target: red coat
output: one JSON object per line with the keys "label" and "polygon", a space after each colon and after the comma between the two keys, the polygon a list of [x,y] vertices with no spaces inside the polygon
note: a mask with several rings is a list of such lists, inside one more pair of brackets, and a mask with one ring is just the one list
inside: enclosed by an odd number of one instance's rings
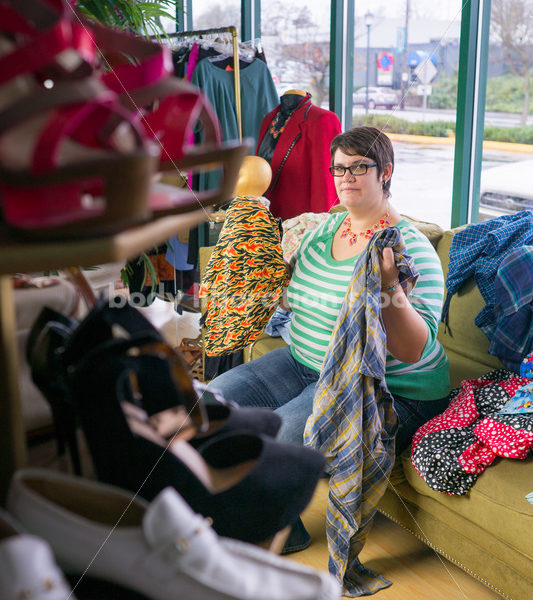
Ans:
{"label": "red coat", "polygon": [[[326,212],[338,201],[333,178],[327,170],[331,163],[330,144],[333,138],[341,132],[341,125],[337,114],[313,105],[309,94],[288,120],[275,148],[271,163],[272,173],[272,181],[264,196],[271,200],[270,209],[273,215],[285,220],[305,212]],[[256,153],[272,121],[279,110],[279,106],[263,118]]]}

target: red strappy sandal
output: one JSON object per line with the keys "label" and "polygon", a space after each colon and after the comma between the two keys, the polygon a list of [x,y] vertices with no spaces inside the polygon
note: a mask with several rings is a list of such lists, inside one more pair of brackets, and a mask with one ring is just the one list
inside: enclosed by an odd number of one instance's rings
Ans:
{"label": "red strappy sandal", "polygon": [[[88,78],[96,53],[91,37],[84,26],[74,22],[69,15],[70,9],[62,0],[2,1],[0,7],[0,188],[3,215],[7,225],[25,235],[39,238],[104,234],[147,220],[151,215],[148,205],[150,181],[157,164],[158,151],[131,114],[117,103],[116,95],[107,89],[94,77]],[[40,83],[54,76],[50,89]]]}
{"label": "red strappy sandal", "polygon": [[[105,85],[118,94],[123,105],[139,117],[145,131],[161,148],[159,171],[206,170],[222,169],[222,178],[218,189],[201,192],[176,188],[171,196],[152,194],[150,206],[155,215],[175,214],[225,201],[232,197],[240,166],[249,149],[246,144],[234,143],[222,143],[222,134],[217,117],[210,103],[199,89],[172,75],[172,63],[169,48],[126,34],[117,32],[93,23],[87,23],[95,35],[95,44],[106,53],[120,53],[137,58],[137,64],[125,63],[114,66],[111,71],[102,74],[101,78]],[[199,127],[202,134],[202,143],[190,146],[187,141]]]}

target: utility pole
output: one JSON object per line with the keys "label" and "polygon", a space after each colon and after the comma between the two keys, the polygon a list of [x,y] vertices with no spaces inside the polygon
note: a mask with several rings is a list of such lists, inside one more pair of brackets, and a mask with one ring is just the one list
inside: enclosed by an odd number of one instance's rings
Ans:
{"label": "utility pole", "polygon": [[408,86],[408,79],[409,79],[407,63],[408,45],[409,11],[410,13],[410,0],[406,0],[405,17],[405,34],[404,49],[402,61],[401,78],[401,92],[400,109],[403,110],[405,109],[405,97],[407,92]]}
{"label": "utility pole", "polygon": [[369,104],[369,81],[370,59],[370,30],[374,20],[374,15],[368,10],[364,17],[365,25],[367,29],[366,50],[366,87],[365,114],[368,114]]}

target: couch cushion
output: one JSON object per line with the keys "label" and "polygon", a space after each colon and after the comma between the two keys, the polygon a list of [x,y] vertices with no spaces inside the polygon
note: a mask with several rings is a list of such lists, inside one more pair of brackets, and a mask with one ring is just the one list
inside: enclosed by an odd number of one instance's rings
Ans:
{"label": "couch cushion", "polygon": [[[430,497],[419,494],[407,483],[401,483],[387,489],[379,507],[380,512],[409,530],[422,541],[489,587],[500,597],[510,600],[530,599],[533,587],[533,574],[531,568],[531,560],[521,552],[502,542],[494,535]],[[466,599],[463,593],[460,598]],[[474,596],[467,596],[474,600]],[[491,598],[496,596],[489,594]]]}
{"label": "couch cushion", "polygon": [[417,493],[430,498],[449,511],[448,525],[468,535],[459,519],[455,524],[451,513],[464,518],[519,552],[529,561],[533,561],[533,538],[530,533],[533,529],[533,505],[528,502],[525,496],[533,491],[533,455],[524,460],[498,459],[481,474],[469,493],[463,496],[449,495],[432,490],[419,475],[412,465],[408,453],[404,453],[401,458],[406,479]]}
{"label": "couch cushion", "polygon": [[412,217],[406,215],[402,215],[405,219],[411,223],[429,239],[434,248],[437,248],[437,246],[444,233],[443,229],[439,225],[432,223],[418,220]]}
{"label": "couch cushion", "polygon": [[462,230],[466,226],[462,226],[449,230],[445,231],[441,237],[437,246],[437,253],[439,256],[443,268],[444,276],[446,279],[448,271],[449,253],[453,238],[456,233]]}
{"label": "couch cushion", "polygon": [[244,351],[244,361],[247,362],[255,359],[275,349],[288,346],[281,337],[273,337],[263,332],[260,337],[250,344]]}

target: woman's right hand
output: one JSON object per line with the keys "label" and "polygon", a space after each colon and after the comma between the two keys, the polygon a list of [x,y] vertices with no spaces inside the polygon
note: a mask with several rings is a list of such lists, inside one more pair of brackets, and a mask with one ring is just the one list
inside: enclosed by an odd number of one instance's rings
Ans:
{"label": "woman's right hand", "polygon": [[290,305],[289,307],[287,295],[288,285],[284,287],[282,293],[279,300],[279,306],[284,310],[290,312],[291,310]]}
{"label": "woman's right hand", "polygon": [[293,270],[291,266],[288,262],[284,260],[284,262],[287,274],[287,280],[279,300],[279,305],[283,310],[287,311],[291,310],[288,303],[287,292],[288,287],[291,279]]}
{"label": "woman's right hand", "polygon": [[289,282],[292,276],[293,268],[289,262],[287,262],[284,258],[284,264],[286,269],[287,275],[287,281]]}

